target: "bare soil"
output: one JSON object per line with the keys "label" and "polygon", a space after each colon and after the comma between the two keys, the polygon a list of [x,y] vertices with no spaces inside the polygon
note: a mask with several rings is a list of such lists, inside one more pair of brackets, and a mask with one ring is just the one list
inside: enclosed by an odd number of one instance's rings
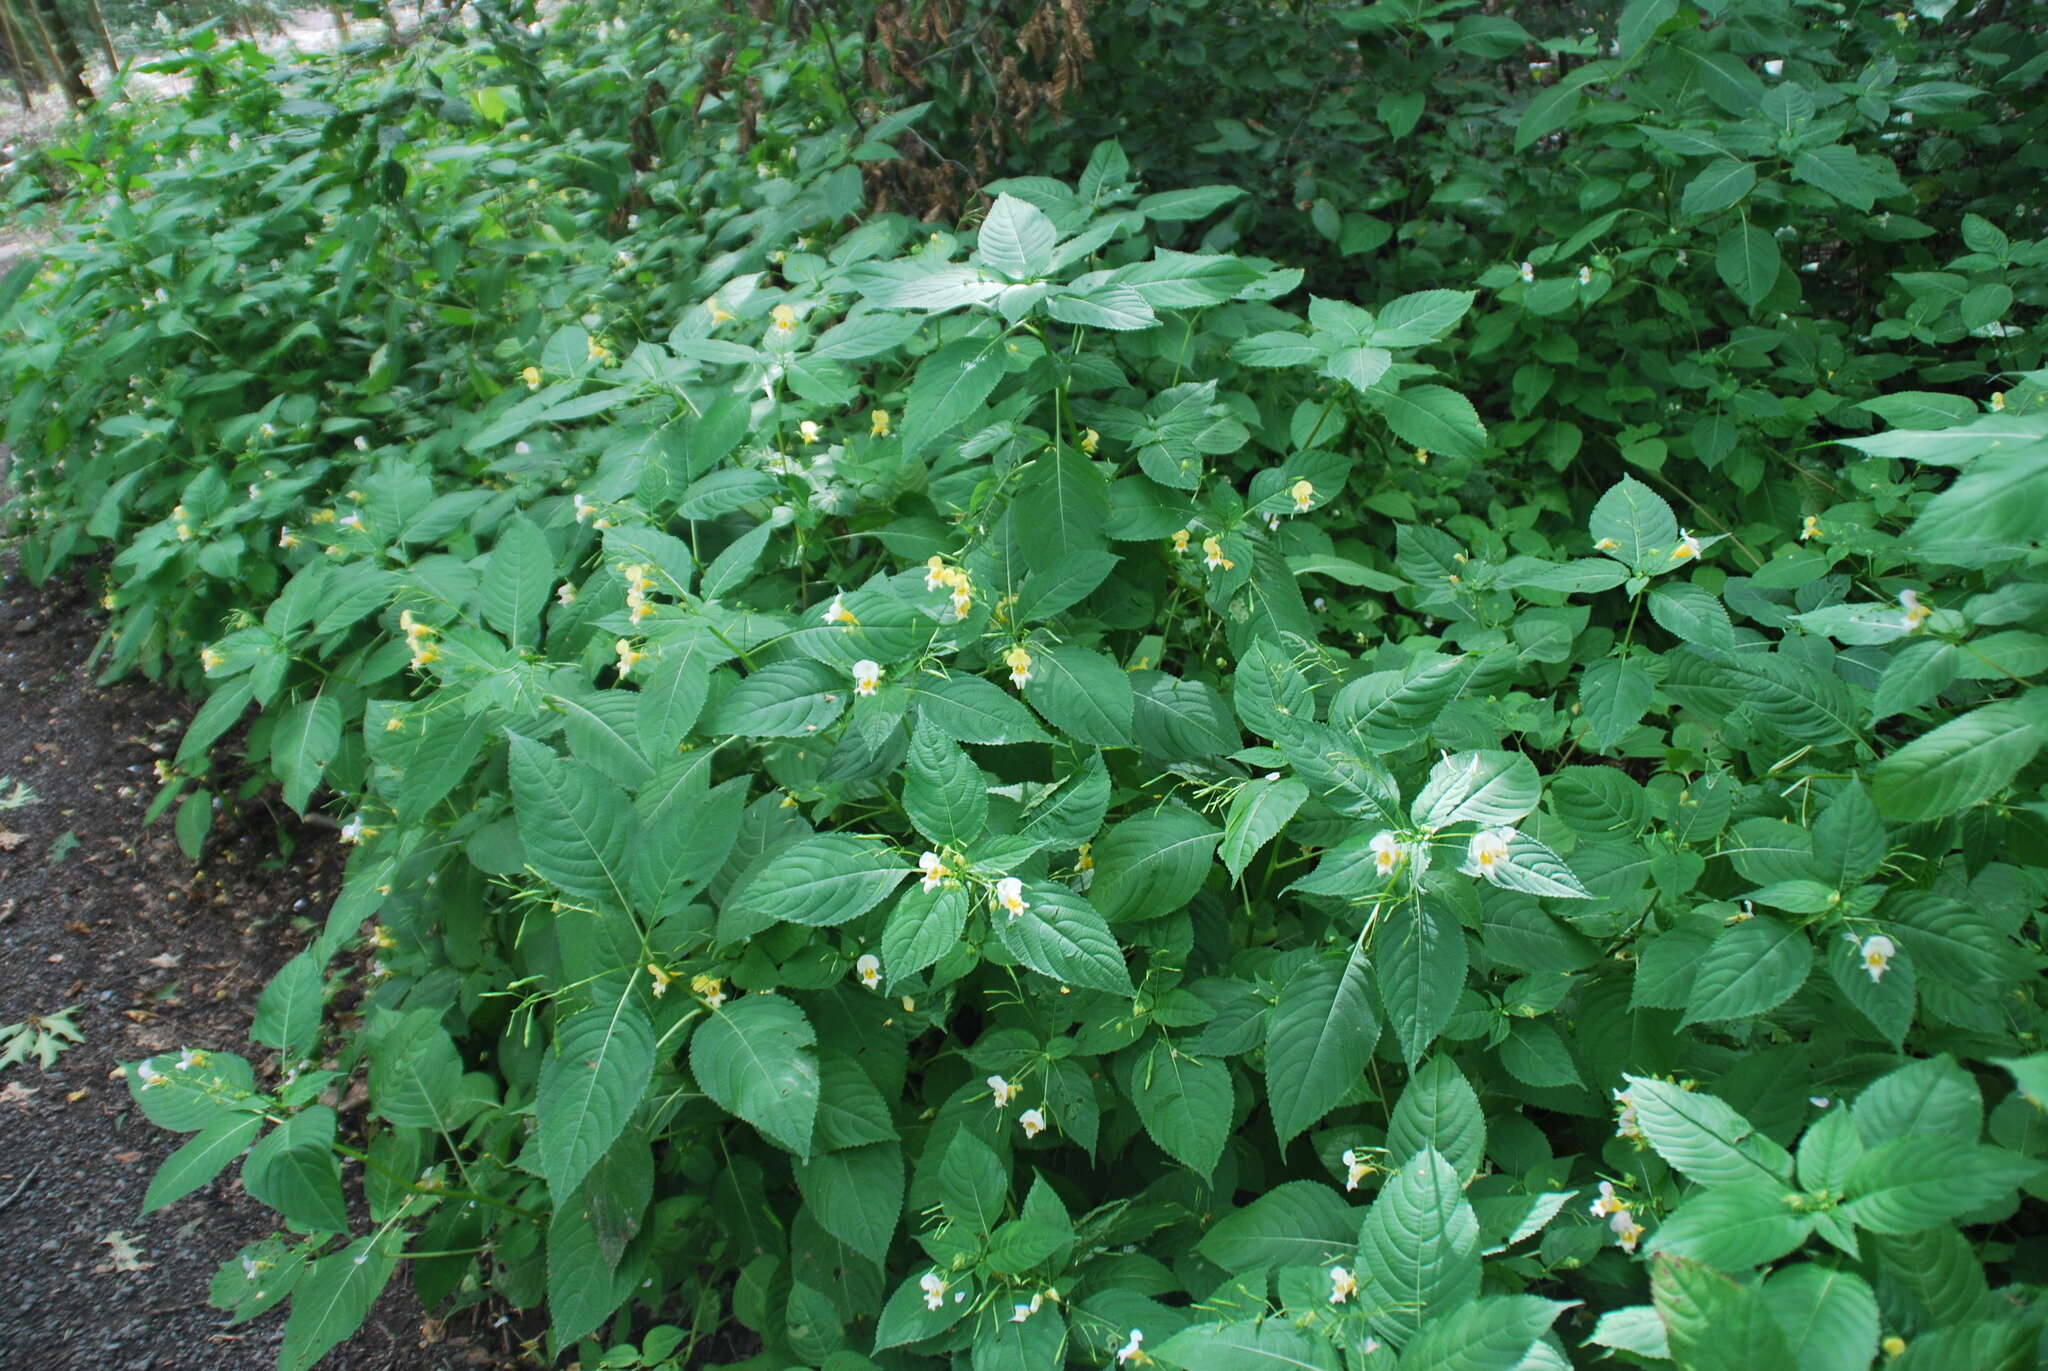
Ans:
{"label": "bare soil", "polygon": [[[181,1138],[154,1127],[134,1109],[116,1063],[186,1046],[244,1051],[255,998],[274,970],[309,939],[338,885],[344,857],[332,833],[257,802],[221,817],[198,869],[177,848],[167,820],[145,828],[143,814],[157,788],[153,763],[173,753],[191,706],[142,680],[97,686],[82,667],[100,631],[82,583],[32,590],[9,563],[0,568],[0,805],[22,783],[35,799],[0,811],[0,1026],[74,1005],[83,1039],[45,1072],[32,1060],[0,1074],[0,1371],[258,1371],[275,1365],[282,1309],[235,1328],[205,1298],[217,1266],[274,1228],[271,1214],[242,1192],[237,1171],[147,1218],[139,1213],[150,1175]],[[510,1338],[473,1311],[444,1324],[425,1316],[401,1271],[361,1332],[321,1363],[345,1371],[448,1371],[514,1365]]]}

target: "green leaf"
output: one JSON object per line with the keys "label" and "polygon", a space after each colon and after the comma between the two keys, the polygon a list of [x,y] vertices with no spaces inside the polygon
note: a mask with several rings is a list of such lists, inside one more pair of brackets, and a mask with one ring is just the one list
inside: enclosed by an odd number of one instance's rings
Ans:
{"label": "green leaf", "polygon": [[920,720],[913,732],[903,777],[903,803],[915,829],[936,846],[965,846],[981,833],[988,816],[987,779],[961,748],[927,720]]}
{"label": "green leaf", "polygon": [[324,1105],[311,1107],[288,1119],[252,1148],[241,1172],[244,1187],[252,1197],[283,1215],[287,1223],[296,1230],[319,1233],[345,1233],[349,1226],[334,1147],[337,1120],[334,1110]]}
{"label": "green leaf", "polygon": [[956,1276],[950,1283],[953,1291],[964,1296],[957,1302],[948,1296],[942,1298],[937,1309],[928,1307],[921,1282],[928,1269],[915,1271],[901,1282],[883,1307],[877,1322],[874,1351],[878,1353],[887,1349],[927,1340],[943,1333],[976,1307],[971,1279],[965,1275]]}
{"label": "green leaf", "polygon": [[1637,1127],[1660,1157],[1694,1181],[1706,1185],[1731,1185],[1755,1181],[1788,1182],[1792,1174],[1792,1157],[1724,1102],[1703,1092],[1689,1091],[1664,1081],[1628,1075],[1625,1094]]}
{"label": "green leaf", "polygon": [[1935,1057],[1912,1062],[1871,1082],[1857,1097],[1851,1113],[1858,1134],[1866,1145],[1873,1146],[1888,1139],[1911,1135],[1946,1136],[1965,1144],[1977,1142],[1984,1126],[1984,1113],[1981,1095],[1974,1078],[1945,1053]]}
{"label": "green leaf", "polygon": [[1814,1228],[1812,1220],[1790,1206],[1798,1197],[1783,1185],[1766,1181],[1751,1181],[1705,1190],[1691,1195],[1658,1226],[1647,1250],[1694,1259],[1725,1270],[1742,1270],[1771,1262],[1797,1248]]}
{"label": "green leaf", "polygon": [[547,1301],[553,1345],[560,1351],[595,1331],[629,1298],[642,1279],[645,1260],[607,1261],[598,1230],[585,1204],[573,1203],[558,1206],[549,1222],[547,1240]]}
{"label": "green leaf", "polygon": [[294,1290],[279,1353],[279,1371],[308,1371],[326,1352],[356,1332],[396,1268],[396,1262],[381,1243],[381,1234],[364,1237],[310,1264]]}
{"label": "green leaf", "polygon": [[1265,1071],[1269,1107],[1281,1147],[1332,1111],[1350,1092],[1365,1071],[1380,1032],[1366,978],[1366,963],[1355,955],[1340,965],[1335,959],[1321,958],[1303,964],[1283,987],[1267,1028]]}
{"label": "green leaf", "polygon": [[1440,1053],[1413,1073],[1389,1120],[1386,1142],[1388,1163],[1396,1168],[1427,1149],[1439,1153],[1467,1185],[1476,1175],[1485,1152],[1485,1119],[1476,1094],[1451,1057]]}
{"label": "green leaf", "polygon": [[1684,641],[1705,647],[1728,651],[1735,650],[1735,637],[1727,611],[1718,598],[1703,588],[1688,582],[1672,582],[1654,587],[1646,598],[1651,617],[1661,626]]}
{"label": "green leaf", "polygon": [[826,1231],[857,1252],[878,1257],[887,1252],[904,1204],[905,1176],[901,1146],[894,1142],[876,1142],[862,1146],[823,1153],[794,1168],[798,1187],[808,1206]]}
{"label": "green leaf", "polygon": [[1907,1234],[1945,1223],[1982,1208],[2009,1200],[2018,1187],[2041,1173],[2047,1163],[1991,1146],[1960,1144],[1953,1139],[1930,1136],[1909,1136],[1871,1146],[1851,1168],[1846,1181],[1843,1215],[1860,1228],[1883,1234]]}
{"label": "green leaf", "polygon": [[1626,477],[1607,490],[1596,504],[1589,521],[1589,530],[1597,546],[1611,542],[1613,546],[1600,549],[1638,571],[1665,564],[1679,537],[1678,525],[1669,505],[1653,489],[1631,477]]}
{"label": "green leaf", "polygon": [[1653,1258],[1651,1283],[1655,1306],[1664,1323],[1673,1360],[1688,1371],[1793,1371],[1795,1365],[1785,1338],[1759,1291],[1740,1285],[1700,1262],[1664,1253]]}
{"label": "green leaf", "polygon": [[1045,721],[1075,741],[1106,747],[1130,745],[1134,693],[1128,674],[1103,654],[1071,646],[1059,646],[1035,652],[1031,678],[1024,687],[1026,699]]}
{"label": "green leaf", "polygon": [[208,1184],[248,1147],[262,1127],[265,1120],[254,1114],[233,1114],[216,1119],[166,1158],[153,1177],[144,1198],[142,1213],[147,1214],[162,1208]]}
{"label": "green leaf", "polygon": [[705,733],[753,737],[801,737],[816,734],[839,717],[854,695],[850,679],[820,661],[800,659],[771,663],[754,671],[720,698],[702,727]]}
{"label": "green leaf", "polygon": [[1192,810],[1171,804],[1131,817],[1111,827],[1095,844],[1092,852],[1096,874],[1090,889],[1092,902],[1112,923],[1151,918],[1176,911],[1188,903],[1204,883],[1222,835]]}
{"label": "green leaf", "polygon": [[842,832],[813,835],[768,853],[751,865],[728,893],[720,913],[720,940],[734,943],[781,922],[818,927],[838,926],[860,916],[885,900],[911,871],[900,854],[881,842]]}
{"label": "green leaf", "polygon": [[882,932],[880,954],[885,982],[890,988],[924,970],[957,945],[966,922],[969,902],[965,891],[956,886],[929,892],[917,887],[905,892],[890,914]]}
{"label": "green leaf", "polygon": [[1476,292],[1432,289],[1399,296],[1381,307],[1368,339],[1377,348],[1410,348],[1436,341],[1448,334],[1469,310],[1476,297]]}
{"label": "green leaf", "polygon": [[1617,47],[1619,55],[1624,59],[1632,57],[1644,46],[1662,25],[1676,14],[1678,9],[1678,0],[1628,0],[1619,18],[1617,32]]}
{"label": "green leaf", "polygon": [[1146,1132],[1163,1151],[1205,1179],[1213,1173],[1228,1137],[1233,1117],[1234,1095],[1229,1067],[1220,1061],[1202,1059],[1178,1051],[1162,1039],[1157,1039],[1132,1068],[1132,1097]]}
{"label": "green leaf", "polygon": [[549,599],[555,579],[555,558],[544,533],[522,513],[505,522],[484,567],[480,585],[480,604],[486,623],[501,632],[514,648],[535,645],[534,627]]}
{"label": "green leaf", "polygon": [[1886,163],[1882,174],[1874,173],[1863,157],[1847,146],[1835,144],[1800,150],[1792,156],[1791,171],[1793,177],[1817,188],[1859,211],[1868,212],[1879,195],[1899,193],[1903,188],[1895,172]]}
{"label": "green leaf", "polygon": [[1260,778],[1248,783],[1234,796],[1227,816],[1220,854],[1234,882],[1241,879],[1244,869],[1264,845],[1277,836],[1310,796],[1307,786],[1297,780],[1286,778]]}
{"label": "green leaf", "polygon": [[1199,219],[1240,198],[1246,193],[1241,187],[1212,185],[1159,192],[1143,197],[1136,206],[1137,212],[1152,220],[1173,222]]}
{"label": "green leaf", "polygon": [[1756,172],[1753,164],[1725,157],[1710,162],[1686,185],[1681,200],[1681,213],[1692,216],[1707,216],[1732,206],[1746,196],[1756,183]]}
{"label": "green leaf", "polygon": [[1804,931],[1767,916],[1761,915],[1725,928],[1701,959],[1688,999],[1683,1024],[1748,1018],[1763,1014],[1785,1002],[1804,984],[1812,968],[1813,951]]}
{"label": "green leaf", "polygon": [[1159,1345],[1152,1355],[1156,1361],[1188,1371],[1336,1371],[1338,1360],[1331,1342],[1277,1319],[1226,1324],[1206,1323],[1185,1327]]}
{"label": "green leaf", "polygon": [[1356,1244],[1360,1221],[1359,1213],[1328,1185],[1314,1181],[1292,1181],[1279,1184],[1244,1207],[1218,1220],[1195,1246],[1199,1254],[1232,1274],[1266,1267],[1320,1266],[1336,1258],[1347,1257]]}
{"label": "green leaf", "polygon": [[324,985],[321,962],[310,949],[295,956],[283,966],[266,987],[258,1001],[250,1034],[255,1041],[276,1048],[293,1062],[307,1057],[317,1041],[323,1008]]}
{"label": "green leaf", "polygon": [[1866,1371],[1879,1353],[1880,1324],[1877,1301],[1869,1285],[1856,1273],[1812,1263],[1801,1263],[1773,1271],[1761,1287],[1763,1303],[1781,1330],[1791,1351],[1791,1364],[1803,1371]]}
{"label": "green leaf", "polygon": [[1376,966],[1379,995],[1407,1063],[1417,1063],[1449,1021],[1465,983],[1468,962],[1463,933],[1457,922],[1425,902],[1406,905],[1378,933]]}
{"label": "green leaf", "polygon": [[282,783],[285,803],[295,812],[301,814],[341,747],[342,713],[336,698],[323,692],[286,710],[271,737],[271,763]]}
{"label": "green leaf", "polygon": [[977,241],[977,254],[983,263],[1015,282],[1043,276],[1050,268],[1059,236],[1052,220],[1039,208],[1008,194],[999,195],[983,221]]}
{"label": "green leaf", "polygon": [[1009,1193],[1009,1169],[986,1142],[969,1130],[959,1129],[947,1145],[937,1173],[937,1193],[946,1215],[981,1237],[992,1233],[1000,1222]]}
{"label": "green leaf", "polygon": [[1359,1236],[1360,1290],[1374,1308],[1373,1323],[1382,1332],[1405,1343],[1431,1322],[1475,1298],[1480,1288],[1480,1232],[1477,1218],[1464,1196],[1456,1170],[1434,1150],[1425,1150],[1393,1171],[1366,1214]]}
{"label": "green leaf", "polygon": [[947,344],[925,358],[919,365],[906,398],[902,437],[904,456],[918,457],[941,437],[977,415],[1003,375],[1000,340],[992,338],[966,338]]}
{"label": "green leaf", "polygon": [[1009,511],[1015,527],[1030,529],[1021,549],[1024,562],[1035,574],[1054,569],[1073,559],[1102,555],[1112,507],[1109,484],[1102,470],[1074,448],[1063,446],[1032,463],[1023,475]]}
{"label": "green leaf", "polygon": [[1890,819],[1921,821],[1944,818],[1998,795],[2012,782],[2041,748],[2042,738],[2031,723],[2029,709],[2013,698],[1994,701],[1952,720],[1880,759],[1871,777],[1877,808]]}
{"label": "green leaf", "polygon": [[628,993],[621,993],[614,1002],[576,1012],[558,1026],[551,1048],[541,1062],[536,1107],[535,1158],[557,1206],[564,1205],[625,1128],[652,1078],[656,1038],[647,1017]]}
{"label": "green leaf", "polygon": [[1427,783],[1411,805],[1411,819],[1417,826],[1433,832],[1457,823],[1489,827],[1515,824],[1534,810],[1542,795],[1541,781],[1533,763],[1524,754],[1498,751],[1474,751],[1447,756],[1434,764]]}
{"label": "green leaf", "polygon": [[1122,951],[1104,918],[1087,899],[1062,885],[1041,882],[1025,884],[1026,909],[1013,917],[998,910],[994,918],[996,932],[1004,947],[1023,965],[1058,982],[1129,998],[1134,992]]}
{"label": "green leaf", "polygon": [[636,825],[631,807],[623,792],[581,762],[561,759],[551,748],[517,734],[510,734],[509,773],[524,860],[536,873],[568,895],[603,901],[622,907],[629,905],[627,861]]}
{"label": "green leaf", "polygon": [[1427,384],[1408,386],[1395,393],[1374,388],[1370,393],[1393,432],[1406,443],[1446,457],[1477,458],[1485,452],[1488,434],[1474,407],[1463,395],[1441,386]]}
{"label": "green leaf", "polygon": [[722,1109],[749,1122],[770,1140],[808,1160],[819,1105],[820,1077],[814,1046],[817,1034],[797,1004],[771,992],[744,995],[712,1012],[691,1038],[689,1055],[691,1072],[707,1096]]}
{"label": "green leaf", "polygon": [[1744,305],[1754,309],[1776,284],[1782,264],[1776,244],[1769,233],[1752,224],[1745,222],[1722,233],[1716,248],[1715,267],[1721,279]]}
{"label": "green leaf", "polygon": [[1635,728],[1654,701],[1655,683],[1647,669],[1632,660],[1609,657],[1592,662],[1580,675],[1580,713],[1586,722],[1588,738],[1603,751],[1624,740]]}
{"label": "green leaf", "polygon": [[1008,744],[1051,741],[1021,702],[980,677],[956,675],[942,677],[920,677],[914,684],[913,699],[919,719],[929,721],[939,732],[956,741],[977,744]]}
{"label": "green leaf", "polygon": [[1561,1364],[1539,1359],[1539,1343],[1561,1313],[1572,1306],[1568,1303],[1545,1300],[1532,1295],[1497,1295],[1483,1297],[1425,1325],[1418,1336],[1402,1350],[1397,1371],[1517,1371]]}

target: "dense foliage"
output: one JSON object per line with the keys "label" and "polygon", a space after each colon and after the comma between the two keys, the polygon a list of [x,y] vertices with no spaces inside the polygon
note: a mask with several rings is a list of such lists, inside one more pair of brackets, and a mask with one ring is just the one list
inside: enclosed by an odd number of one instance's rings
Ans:
{"label": "dense foliage", "polygon": [[[2033,1368],[2048,1324],[2048,1055],[2040,1051],[2048,782],[2048,375],[2043,359],[2041,16],[1635,0],[1615,16],[1382,4],[1185,6],[1177,28],[1104,4],[1079,86],[1022,103],[999,146],[959,85],[904,80],[911,33],[632,8],[476,26],[288,68],[203,34],[167,65],[197,78],[181,104],[117,110],[41,157],[11,194],[73,196],[76,234],[0,288],[22,565],[38,579],[77,565],[106,580],[104,662],[206,693],[157,803],[197,860],[218,809],[264,792],[336,815],[355,850],[326,928],[262,996],[254,1062],[210,1044],[133,1065],[136,1104],[190,1138],[150,1189],[167,1205],[234,1165],[285,1230],[226,1262],[212,1296],[241,1319],[290,1300],[283,1363],[303,1369],[349,1332],[402,1262],[427,1305],[545,1307],[546,1356],[619,1367],[724,1360],[835,1371],[1145,1365],[1200,1371],[1540,1371],[1598,1362],[1704,1371]],[[1009,156],[962,222],[900,213],[946,169]],[[968,66],[1001,8],[954,5],[927,37]]]}

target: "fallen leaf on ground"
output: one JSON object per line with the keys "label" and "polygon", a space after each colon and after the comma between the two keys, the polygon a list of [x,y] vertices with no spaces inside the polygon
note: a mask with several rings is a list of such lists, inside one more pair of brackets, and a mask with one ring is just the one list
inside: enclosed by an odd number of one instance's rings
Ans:
{"label": "fallen leaf on ground", "polygon": [[163,970],[169,970],[178,966],[182,960],[178,955],[166,952],[157,956],[146,959],[148,965]]}
{"label": "fallen leaf on ground", "polygon": [[26,839],[26,835],[7,829],[0,829],[0,850],[12,851],[19,847]]}
{"label": "fallen leaf on ground", "polygon": [[125,1272],[135,1272],[147,1269],[155,1264],[142,1261],[142,1250],[132,1236],[117,1230],[106,1235],[99,1241],[110,1248],[109,1260],[95,1267],[98,1273]]}
{"label": "fallen leaf on ground", "polygon": [[38,1088],[25,1087],[18,1082],[9,1081],[5,1087],[0,1087],[0,1103],[25,1107],[29,1098],[38,1092]]}

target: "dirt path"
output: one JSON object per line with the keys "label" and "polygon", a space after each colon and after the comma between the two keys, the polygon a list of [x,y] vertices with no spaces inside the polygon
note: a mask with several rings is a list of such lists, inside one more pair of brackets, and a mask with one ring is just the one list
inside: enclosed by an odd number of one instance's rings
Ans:
{"label": "dirt path", "polygon": [[[0,1366],[41,1371],[266,1371],[275,1364],[281,1310],[235,1329],[205,1299],[217,1265],[275,1226],[230,1176],[146,1218],[139,1214],[149,1176],[180,1140],[138,1116],[115,1063],[189,1045],[243,1049],[255,998],[275,967],[306,941],[338,883],[343,856],[330,833],[287,823],[281,832],[266,811],[218,826],[198,870],[177,850],[167,822],[145,829],[142,815],[155,789],[154,762],[173,753],[189,707],[141,681],[97,688],[80,668],[99,630],[81,586],[36,592],[10,566],[0,567],[0,931],[0,1025],[71,1006],[84,1039],[45,1072],[33,1061],[0,1071],[0,1265]],[[321,1365],[341,1371],[423,1371],[502,1365],[495,1337],[489,1354],[425,1318],[401,1277],[360,1334]],[[274,1064],[256,1059],[263,1078],[274,1078]]]}

